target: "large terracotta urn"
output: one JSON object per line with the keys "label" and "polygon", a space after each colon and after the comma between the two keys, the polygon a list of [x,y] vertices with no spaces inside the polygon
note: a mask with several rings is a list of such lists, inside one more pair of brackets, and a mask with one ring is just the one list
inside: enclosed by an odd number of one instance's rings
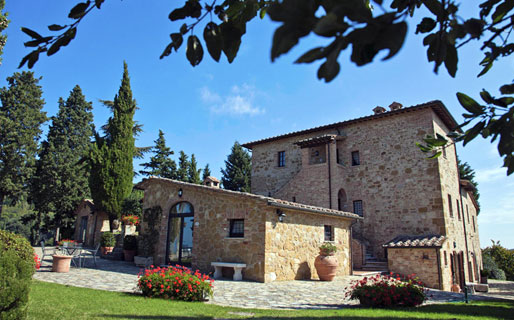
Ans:
{"label": "large terracotta urn", "polygon": [[325,251],[321,250],[319,255],[316,258],[314,264],[319,277],[321,281],[332,281],[336,275],[338,267],[338,263],[337,259],[334,255],[334,253],[326,253]]}
{"label": "large terracotta urn", "polygon": [[58,272],[65,273],[69,272],[72,256],[60,255],[57,254],[52,256],[53,258],[52,271],[54,272]]}
{"label": "large terracotta urn", "polygon": [[136,250],[123,250],[124,258],[125,261],[134,261],[134,257],[136,253]]}
{"label": "large terracotta urn", "polygon": [[107,254],[112,252],[114,248],[115,247],[101,247],[101,251],[102,255],[107,255]]}

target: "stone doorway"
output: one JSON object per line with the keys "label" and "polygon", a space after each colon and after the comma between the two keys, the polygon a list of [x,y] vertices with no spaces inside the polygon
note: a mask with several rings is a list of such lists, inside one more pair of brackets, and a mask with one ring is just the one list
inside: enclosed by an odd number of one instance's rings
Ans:
{"label": "stone doorway", "polygon": [[194,210],[192,205],[187,202],[179,202],[171,208],[169,215],[167,239],[166,258],[168,264],[175,265],[177,264],[190,267],[192,262],[193,244],[194,216]]}

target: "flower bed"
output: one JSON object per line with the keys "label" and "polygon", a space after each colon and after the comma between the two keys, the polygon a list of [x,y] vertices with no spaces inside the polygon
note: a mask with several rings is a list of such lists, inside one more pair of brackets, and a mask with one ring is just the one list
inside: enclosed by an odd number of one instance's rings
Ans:
{"label": "flower bed", "polygon": [[358,299],[361,305],[369,307],[383,307],[398,306],[413,307],[421,304],[427,299],[426,294],[427,290],[421,282],[413,274],[405,277],[391,274],[387,276],[378,275],[368,278],[366,277],[359,281],[354,281],[349,289],[347,296],[351,299]]}
{"label": "flower bed", "polygon": [[135,225],[135,226],[139,225],[139,217],[135,215],[124,215],[122,218],[123,223],[127,225]]}
{"label": "flower bed", "polygon": [[214,280],[210,279],[208,275],[201,274],[198,270],[193,273],[189,269],[183,268],[179,266],[175,267],[171,266],[167,268],[163,268],[159,267],[155,268],[151,265],[151,269],[147,269],[138,275],[138,287],[144,296],[175,300],[192,301],[203,301],[207,296],[212,297],[213,292],[212,285]]}
{"label": "flower bed", "polygon": [[41,265],[41,260],[36,253],[34,253],[34,257],[35,269],[38,270],[40,269]]}

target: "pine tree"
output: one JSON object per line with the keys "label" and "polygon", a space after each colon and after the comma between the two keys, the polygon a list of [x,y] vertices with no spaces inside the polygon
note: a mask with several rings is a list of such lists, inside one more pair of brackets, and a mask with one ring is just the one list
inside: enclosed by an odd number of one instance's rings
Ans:
{"label": "pine tree", "polygon": [[0,89],[0,99],[1,103],[0,110],[0,218],[2,213],[2,206],[7,197],[12,202],[16,201],[24,194],[29,181],[35,170],[35,157],[41,132],[41,125],[47,120],[46,113],[42,111],[45,102],[42,97],[42,90],[38,79],[34,78],[34,72],[21,72],[7,78],[8,86]]}
{"label": "pine tree", "polygon": [[127,65],[125,62],[122,82],[117,95],[115,96],[113,106],[113,115],[108,121],[107,128],[108,132],[105,137],[100,137],[98,133],[95,134],[95,142],[90,152],[91,172],[89,182],[91,193],[95,206],[104,211],[108,214],[112,231],[113,228],[113,221],[121,217],[122,209],[122,205],[125,198],[130,195],[132,188],[132,181],[134,173],[132,160],[136,152],[135,143],[135,139],[133,135],[134,121],[133,119],[136,108],[136,104],[132,97],[132,92],[130,86],[130,82]]}
{"label": "pine tree", "polygon": [[36,173],[31,182],[31,199],[35,206],[36,212],[41,216],[53,212],[53,225],[58,231],[60,227],[69,232],[73,229],[75,218],[74,211],[81,200],[89,196],[88,180],[89,171],[82,159],[87,156],[90,146],[90,140],[93,130],[93,124],[92,103],[86,101],[81,89],[77,84],[73,89],[66,101],[60,98],[58,114],[52,118],[52,123],[48,131],[47,140],[43,142],[36,168]]}
{"label": "pine tree", "polygon": [[178,168],[177,173],[177,180],[186,182],[188,181],[189,165],[188,156],[183,152],[185,151],[180,151],[179,158]]}
{"label": "pine tree", "polygon": [[459,159],[458,162],[459,175],[460,179],[462,179],[470,181],[471,183],[475,188],[474,187],[473,195],[479,207],[478,212],[480,209],[480,205],[478,201],[478,200],[480,196],[478,189],[478,184],[475,180],[475,172],[467,162],[461,162]]}
{"label": "pine tree", "polygon": [[154,141],[156,145],[152,148],[153,150],[154,156],[151,157],[149,162],[141,164],[145,169],[138,172],[145,176],[157,176],[165,178],[173,179],[177,179],[177,167],[175,161],[169,157],[175,153],[166,145],[164,134],[160,129],[159,134],[157,140]]}
{"label": "pine tree", "polygon": [[5,0],[0,0],[0,64],[1,66],[2,59],[3,49],[6,43],[7,37],[6,35],[1,34],[8,26],[9,25],[9,21],[7,18],[7,13],[3,12],[2,12],[4,8],[5,4]]}
{"label": "pine tree", "polygon": [[248,152],[244,150],[240,144],[236,140],[231,150],[231,155],[230,153],[225,161],[226,170],[221,169],[222,176],[221,180],[224,188],[229,190],[245,192],[250,192],[251,182],[251,158]]}
{"label": "pine tree", "polygon": [[202,180],[200,178],[201,173],[201,169],[197,169],[198,165],[194,154],[191,155],[191,160],[188,167],[188,182],[197,184],[201,184]]}
{"label": "pine tree", "polygon": [[210,176],[211,176],[211,172],[209,166],[209,164],[206,164],[205,169],[204,167],[203,172],[202,181],[205,181],[206,178]]}

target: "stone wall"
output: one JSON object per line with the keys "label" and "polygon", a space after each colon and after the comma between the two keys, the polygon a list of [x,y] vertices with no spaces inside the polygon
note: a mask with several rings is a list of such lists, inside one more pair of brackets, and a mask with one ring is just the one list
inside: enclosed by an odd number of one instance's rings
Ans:
{"label": "stone wall", "polygon": [[283,222],[278,222],[276,212],[268,212],[266,216],[265,281],[301,279],[319,279],[314,264],[314,260],[319,254],[319,248],[324,242],[324,225],[333,226],[334,234],[334,244],[339,250],[335,253],[339,263],[338,276],[345,276],[351,274],[350,259],[350,229],[351,220],[291,210],[283,210],[286,215]]}
{"label": "stone wall", "polygon": [[388,267],[390,272],[406,275],[415,274],[427,287],[441,289],[439,283],[439,273],[438,269],[439,263],[439,248],[388,248]]}
{"label": "stone wall", "polygon": [[95,211],[93,212],[90,206],[84,202],[82,202],[79,207],[76,211],[77,219],[76,217],[74,239],[79,239],[80,226],[81,220],[84,215],[88,217],[87,229],[86,234],[86,241],[85,246],[91,247],[95,247],[100,241],[102,231],[103,232],[110,231],[109,221],[106,213],[104,212]]}
{"label": "stone wall", "polygon": [[361,242],[356,239],[352,239],[352,260],[353,268],[356,269],[361,269],[365,261],[365,246]]}
{"label": "stone wall", "polygon": [[[219,261],[244,263],[248,266],[243,271],[243,279],[265,282],[277,280],[310,279],[317,278],[313,263],[319,252],[319,247],[324,241],[324,225],[333,225],[335,235],[334,242],[338,247],[337,257],[340,263],[339,276],[350,274],[350,225],[353,219],[346,217],[337,217],[307,212],[297,209],[282,209],[286,215],[283,222],[278,222],[277,208],[268,204],[270,198],[162,179],[153,178],[140,184],[145,190],[143,209],[159,206],[163,209],[163,216],[159,224],[159,239],[154,257],[154,263],[158,265],[165,262],[167,234],[170,209],[176,204],[183,201],[189,202],[194,208],[194,221],[192,259],[192,267],[205,273],[212,272],[211,262]],[[244,219],[244,238],[229,238],[229,219]],[[142,221],[142,234],[148,229],[147,222]],[[178,190],[182,188],[182,197],[178,196]]]}
{"label": "stone wall", "polygon": [[[219,261],[228,262],[239,262],[244,263],[248,266],[243,270],[243,278],[251,280],[264,281],[264,259],[265,223],[262,203],[250,197],[242,197],[220,191],[220,189],[154,180],[145,190],[144,209],[159,205],[163,211],[159,232],[159,241],[154,258],[154,264],[161,264],[165,262],[167,234],[170,209],[176,204],[183,201],[191,203],[194,208],[194,216],[193,247],[192,251],[193,263],[192,267],[206,273],[212,272],[211,262]],[[229,238],[229,219],[244,219],[244,238]],[[182,198],[178,196],[179,188],[183,190]]]}

